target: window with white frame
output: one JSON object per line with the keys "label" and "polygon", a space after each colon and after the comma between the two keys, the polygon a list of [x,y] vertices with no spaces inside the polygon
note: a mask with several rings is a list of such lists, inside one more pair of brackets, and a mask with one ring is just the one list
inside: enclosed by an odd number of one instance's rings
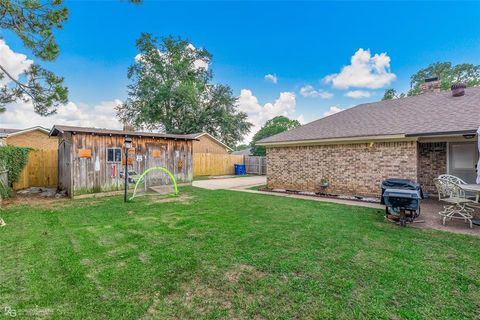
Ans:
{"label": "window with white frame", "polygon": [[120,148],[107,148],[107,162],[121,162],[122,160],[122,149]]}

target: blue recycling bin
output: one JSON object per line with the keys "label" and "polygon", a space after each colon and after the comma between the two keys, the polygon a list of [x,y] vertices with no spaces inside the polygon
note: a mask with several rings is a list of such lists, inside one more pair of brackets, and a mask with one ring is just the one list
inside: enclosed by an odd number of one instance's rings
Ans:
{"label": "blue recycling bin", "polygon": [[245,175],[246,173],[246,166],[243,164],[234,164],[234,167],[235,175]]}

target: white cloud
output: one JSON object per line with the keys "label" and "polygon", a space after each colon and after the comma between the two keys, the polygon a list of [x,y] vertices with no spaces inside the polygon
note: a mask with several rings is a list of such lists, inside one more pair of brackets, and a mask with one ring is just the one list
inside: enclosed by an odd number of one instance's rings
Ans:
{"label": "white cloud", "polygon": [[278,82],[278,77],[274,74],[268,74],[264,76],[264,79],[270,81],[275,84],[279,83]]}
{"label": "white cloud", "polygon": [[47,117],[42,117],[34,112],[32,104],[28,102],[26,103],[21,102],[7,105],[7,109],[4,113],[0,114],[0,121],[5,128],[25,128],[39,125],[47,128],[51,128],[55,124],[104,128],[115,129],[121,129],[122,125],[116,117],[115,106],[121,104],[120,100],[116,99],[111,101],[104,101],[92,106],[86,104],[70,102],[58,108],[57,113]]}
{"label": "white cloud", "polygon": [[305,124],[306,122],[303,114],[301,114],[297,117],[297,121],[299,121],[301,125]]}
{"label": "white cloud", "polygon": [[396,79],[396,75],[390,72],[390,58],[386,53],[376,54],[372,57],[370,51],[360,48],[351,58],[351,64],[343,67],[340,73],[336,74],[330,74],[323,79],[327,83],[332,83],[333,87],[340,89],[346,89],[353,87],[375,89],[381,88],[389,84]]}
{"label": "white cloud", "polygon": [[304,97],[310,97],[314,98],[318,97],[322,99],[329,99],[333,97],[333,93],[326,91],[320,89],[320,90],[315,89],[312,85],[304,85],[300,90],[300,94]]}
{"label": "white cloud", "polygon": [[329,116],[342,111],[346,109],[343,109],[339,107],[335,106],[331,106],[328,111],[327,111],[323,113],[323,117]]}
{"label": "white cloud", "polygon": [[250,134],[243,141],[249,143],[254,134],[263,126],[266,121],[280,115],[291,117],[295,113],[296,107],[296,98],[294,92],[281,92],[279,96],[274,103],[267,103],[262,106],[258,101],[258,100],[253,94],[251,90],[246,89],[242,89],[238,100],[237,105],[241,111],[248,113],[248,120],[254,125],[251,130]]}
{"label": "white cloud", "polygon": [[362,90],[354,90],[352,91],[348,91],[345,95],[345,96],[356,99],[362,98],[366,98],[371,96],[372,95],[371,92]]}
{"label": "white cloud", "polygon": [[[26,55],[14,52],[5,42],[3,39],[0,39],[0,65],[2,65],[15,80],[18,80],[19,76],[33,64],[33,61],[28,59]],[[0,86],[7,85],[11,80],[5,75],[0,81]]]}

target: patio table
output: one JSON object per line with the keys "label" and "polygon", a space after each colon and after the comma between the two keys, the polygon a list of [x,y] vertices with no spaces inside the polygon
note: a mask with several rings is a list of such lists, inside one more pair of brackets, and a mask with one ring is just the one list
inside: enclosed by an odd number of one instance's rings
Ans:
{"label": "patio table", "polygon": [[477,194],[476,195],[476,200],[477,204],[479,202],[480,194],[480,184],[460,184],[459,186],[464,190],[470,192]]}
{"label": "patio table", "polygon": [[[475,200],[476,204],[479,204],[480,192],[480,184],[461,184],[459,185],[463,190],[474,193],[476,194],[476,198]],[[480,218],[479,220],[478,217],[476,219],[472,219],[472,223],[476,225],[480,225]],[[478,205],[471,205],[476,208],[480,208]]]}

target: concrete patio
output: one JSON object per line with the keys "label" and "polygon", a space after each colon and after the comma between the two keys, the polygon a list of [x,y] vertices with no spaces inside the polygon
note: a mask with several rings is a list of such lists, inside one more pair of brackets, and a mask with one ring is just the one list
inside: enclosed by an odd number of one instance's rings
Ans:
{"label": "concrete patio", "polygon": [[[437,213],[443,210],[443,206],[444,204],[433,198],[428,198],[430,199],[423,200],[421,204],[421,214],[418,220],[423,222],[416,223],[412,224],[416,227],[436,229],[437,230],[447,231],[457,233],[473,235],[480,236],[480,226],[473,225],[473,228],[470,228],[468,223],[466,223],[462,220],[458,219],[453,219],[450,221],[446,221],[445,225],[442,224],[442,217]],[[480,216],[480,209],[475,209],[475,215],[478,219]]]}

